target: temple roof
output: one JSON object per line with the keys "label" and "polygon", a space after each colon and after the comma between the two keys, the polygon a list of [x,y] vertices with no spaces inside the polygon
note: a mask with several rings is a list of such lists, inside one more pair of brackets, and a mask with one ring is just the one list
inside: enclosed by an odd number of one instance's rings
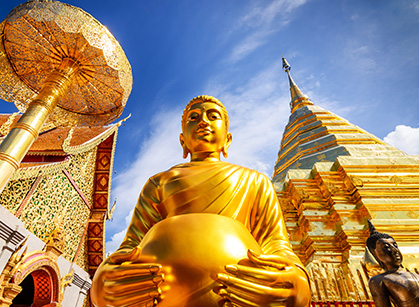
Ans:
{"label": "temple roof", "polygon": [[[34,177],[64,169],[70,164],[72,155],[86,152],[98,146],[109,138],[113,138],[124,119],[114,124],[106,126],[78,127],[71,128],[69,127],[57,127],[49,125],[44,125],[41,130],[37,139],[33,144],[21,162],[19,167],[10,180],[13,180]],[[11,128],[13,124],[17,122],[20,116],[17,112],[13,114],[0,114],[0,144]]]}
{"label": "temple roof", "polygon": [[366,157],[395,157],[406,156],[403,152],[386,143],[380,139],[357,126],[352,124],[343,118],[314,104],[298,87],[293,80],[290,74],[290,66],[287,61],[283,57],[283,67],[289,78],[291,97],[291,114],[287,125],[284,132],[283,137],[274,170],[273,179],[274,182],[284,181],[288,169],[311,169],[316,162],[334,162],[338,156]]}
{"label": "temple roof", "polygon": [[[42,128],[38,138],[32,145],[27,154],[28,155],[67,155],[68,153],[63,146],[64,141],[68,138],[67,141],[69,147],[81,146],[96,138],[110,129],[112,129],[114,125],[107,126],[81,127],[75,127],[70,138],[68,136],[71,128],[67,127],[57,127],[45,126]],[[12,124],[16,123],[19,119],[21,115],[0,114],[0,141],[5,136],[6,136],[10,129]]]}

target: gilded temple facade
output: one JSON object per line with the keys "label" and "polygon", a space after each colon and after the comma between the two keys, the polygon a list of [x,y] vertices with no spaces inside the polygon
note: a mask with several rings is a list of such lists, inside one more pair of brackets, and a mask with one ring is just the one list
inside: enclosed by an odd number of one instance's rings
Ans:
{"label": "gilded temple facade", "polygon": [[[109,126],[66,128],[58,128],[45,126],[0,196],[0,306],[70,306],[89,306],[88,292],[94,272],[104,258],[105,223],[112,213],[110,207],[110,184],[114,152],[119,123]],[[3,139],[20,115],[0,115],[0,134]]]}
{"label": "gilded temple facade", "polygon": [[410,156],[327,110],[315,105],[297,86],[289,73],[290,67],[284,58],[284,69],[288,74],[291,93],[291,114],[284,132],[272,179],[286,219],[286,224],[293,249],[305,265],[311,275],[312,297],[314,305],[328,303],[337,306],[372,306],[372,297],[368,288],[369,277],[378,273],[380,269],[365,248],[369,234],[367,220],[371,220],[378,231],[390,234],[397,241],[404,256],[404,265],[407,270],[418,273],[419,265],[419,156]]}

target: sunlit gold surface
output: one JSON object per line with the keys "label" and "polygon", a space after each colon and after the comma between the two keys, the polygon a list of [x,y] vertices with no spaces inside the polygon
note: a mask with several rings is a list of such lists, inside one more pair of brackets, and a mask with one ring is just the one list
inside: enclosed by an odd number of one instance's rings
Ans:
{"label": "sunlit gold surface", "polygon": [[17,123],[10,131],[7,136],[0,145],[0,193],[8,180],[24,157],[26,153],[37,137],[38,133],[48,117],[56,105],[59,98],[66,93],[72,79],[79,69],[73,60],[66,58],[60,64],[60,66],[50,73],[39,93],[33,101],[29,105],[26,111],[21,117]]}
{"label": "sunlit gold surface", "polygon": [[80,70],[70,85],[67,94],[58,98],[58,108],[54,110],[50,119],[57,125],[79,124],[100,125],[106,124],[114,120],[121,114],[130,93],[132,85],[132,78],[130,65],[121,47],[109,31],[90,15],[78,8],[55,1],[30,1],[15,8],[9,15],[3,23],[3,57],[0,57],[0,65],[4,67],[0,75],[0,82],[2,86],[2,92],[0,98],[16,103],[21,112],[24,112],[28,104],[41,89],[51,72],[60,66],[64,58],[72,58],[77,64]]}
{"label": "sunlit gold surface", "polygon": [[[404,256],[404,267],[411,272],[419,273],[418,249],[419,245],[419,198],[419,157],[406,154],[335,114],[312,103],[304,105],[299,102],[305,95],[294,87],[295,83],[289,77],[291,97],[291,115],[284,131],[272,181],[279,197],[291,243],[294,250],[306,267],[311,277],[313,301],[325,305],[329,302],[349,302],[355,305],[372,302],[372,298],[368,285],[369,277],[383,272],[369,254],[365,254],[365,242],[368,236],[367,219],[371,219],[380,231],[391,232],[399,244]],[[289,76],[289,64],[285,62],[284,69]]]}
{"label": "sunlit gold surface", "polygon": [[[201,298],[211,306],[261,306],[284,305],[296,307],[308,306],[310,297],[307,276],[298,259],[291,249],[276,194],[270,181],[267,177],[253,170],[220,161],[220,153],[226,153],[232,137],[226,129],[227,115],[223,106],[206,99],[188,105],[182,125],[181,143],[186,154],[191,156],[191,162],[178,165],[149,179],[141,193],[126,236],[119,249],[100,265],[94,278],[91,291],[93,303],[97,306],[123,306],[127,304],[151,304],[161,301],[162,306],[186,306],[194,307],[203,306],[201,301],[191,302],[191,298],[200,297],[201,290],[211,299]],[[242,230],[235,230],[235,223],[241,223],[259,246],[262,253],[247,251],[246,261],[237,265],[237,260],[242,257],[243,250],[251,246],[239,244],[239,257],[231,257],[231,252],[236,249],[229,240],[243,242]],[[172,244],[169,249],[173,255],[167,255],[152,241],[155,231],[159,245],[162,240],[170,240]],[[208,289],[206,284],[214,279],[223,287]],[[221,215],[223,219],[232,219],[237,221],[219,223],[215,215]],[[192,259],[203,255],[209,253],[210,261]],[[169,222],[173,217],[179,218],[174,225],[180,224],[176,228]],[[144,246],[144,255],[139,247]],[[146,238],[149,233],[152,239]],[[200,281],[200,274],[204,279]],[[185,259],[180,262],[176,259]]]}
{"label": "sunlit gold surface", "polygon": [[212,289],[222,284],[214,282],[218,273],[224,271],[225,264],[233,264],[247,258],[247,250],[251,249],[258,253],[262,252],[258,244],[241,222],[215,214],[187,214],[165,219],[150,229],[141,242],[142,255],[156,256],[156,261],[162,265],[166,282],[162,284],[162,301],[158,306],[199,306],[203,307],[210,306],[218,307],[219,296]]}

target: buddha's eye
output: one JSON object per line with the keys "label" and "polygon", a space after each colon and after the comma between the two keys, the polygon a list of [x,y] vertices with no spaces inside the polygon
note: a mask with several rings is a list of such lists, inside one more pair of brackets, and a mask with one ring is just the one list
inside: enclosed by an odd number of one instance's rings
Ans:
{"label": "buddha's eye", "polygon": [[217,112],[211,112],[208,114],[208,118],[211,120],[214,120],[221,119],[221,117],[219,113]]}
{"label": "buddha's eye", "polygon": [[195,113],[191,113],[188,117],[188,120],[193,121],[198,119],[199,118],[199,114],[194,112]]}

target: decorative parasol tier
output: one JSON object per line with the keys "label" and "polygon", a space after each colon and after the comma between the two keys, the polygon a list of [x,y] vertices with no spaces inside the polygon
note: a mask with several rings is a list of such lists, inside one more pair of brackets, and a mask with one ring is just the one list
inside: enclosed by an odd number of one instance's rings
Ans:
{"label": "decorative parasol tier", "polygon": [[3,54],[0,58],[0,98],[14,102],[20,111],[24,112],[31,101],[41,90],[52,71],[60,67],[64,59],[71,59],[78,68],[68,87],[65,94],[59,97],[57,104],[49,118],[55,125],[103,125],[111,122],[120,116],[130,93],[132,85],[131,67],[120,45],[108,30],[89,14],[78,8],[55,1],[42,2],[38,1],[33,1],[22,4],[14,9],[0,26],[3,33],[3,44],[0,48]]}
{"label": "decorative parasol tier", "polygon": [[0,45],[0,98],[14,102],[23,114],[0,145],[0,193],[13,173],[17,169],[28,150],[36,139],[44,123],[48,120],[56,126],[63,125],[69,126],[82,125],[103,125],[111,122],[120,116],[130,93],[132,85],[131,67],[122,49],[110,32],[90,15],[78,8],[55,1],[30,1],[16,7],[0,25],[0,33],[3,39]]}

